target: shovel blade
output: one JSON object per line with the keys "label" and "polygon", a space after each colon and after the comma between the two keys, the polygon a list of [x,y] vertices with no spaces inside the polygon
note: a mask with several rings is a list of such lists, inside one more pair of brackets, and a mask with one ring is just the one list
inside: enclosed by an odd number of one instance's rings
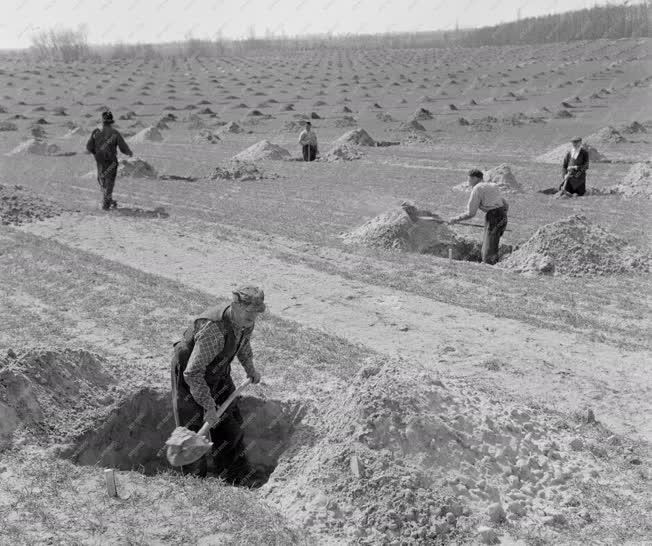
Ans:
{"label": "shovel blade", "polygon": [[166,453],[168,461],[172,466],[183,466],[195,462],[208,452],[211,448],[213,444],[204,436],[190,430],[184,427],[176,427],[169,439],[166,441],[167,449]]}

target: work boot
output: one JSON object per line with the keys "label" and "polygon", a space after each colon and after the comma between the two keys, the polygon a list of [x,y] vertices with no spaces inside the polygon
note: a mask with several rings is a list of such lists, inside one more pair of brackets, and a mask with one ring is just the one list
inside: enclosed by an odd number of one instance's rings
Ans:
{"label": "work boot", "polygon": [[112,199],[111,198],[110,208],[117,208],[118,206],[118,202]]}

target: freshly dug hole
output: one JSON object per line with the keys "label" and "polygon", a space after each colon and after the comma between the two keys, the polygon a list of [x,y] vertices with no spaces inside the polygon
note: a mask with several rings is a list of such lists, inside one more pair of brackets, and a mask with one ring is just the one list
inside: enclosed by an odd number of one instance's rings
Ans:
{"label": "freshly dug hole", "polygon": [[[103,423],[78,438],[74,447],[62,454],[83,465],[96,465],[124,470],[134,470],[150,475],[163,471],[168,471],[172,468],[167,461],[165,442],[175,427],[171,406],[170,393],[144,387],[130,396],[111,412]],[[278,402],[251,397],[241,397],[238,403],[243,420],[244,441],[249,462],[256,468],[266,481],[275,469],[280,456],[288,446],[288,442],[294,430],[294,423],[284,405]]]}

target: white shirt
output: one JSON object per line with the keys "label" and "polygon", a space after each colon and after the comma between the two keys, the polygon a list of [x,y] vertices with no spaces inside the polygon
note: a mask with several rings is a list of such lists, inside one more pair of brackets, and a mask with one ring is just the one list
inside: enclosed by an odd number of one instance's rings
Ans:
{"label": "white shirt", "polygon": [[311,130],[304,129],[300,134],[299,141],[300,145],[305,145],[309,144],[313,146],[317,146],[317,139],[316,134]]}

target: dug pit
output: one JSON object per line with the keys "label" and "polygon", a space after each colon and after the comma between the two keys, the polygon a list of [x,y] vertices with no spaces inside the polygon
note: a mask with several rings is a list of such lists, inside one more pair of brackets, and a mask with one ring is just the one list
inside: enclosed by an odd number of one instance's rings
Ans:
{"label": "dug pit", "polygon": [[[115,407],[103,422],[77,438],[73,445],[63,455],[82,465],[95,465],[123,470],[134,470],[149,475],[172,470],[165,453],[165,442],[175,427],[170,401],[170,394],[150,388],[143,388],[130,396]],[[238,404],[243,421],[244,441],[249,462],[258,470],[262,485],[274,471],[281,455],[287,448],[297,422],[286,403],[249,396],[241,397]]]}

